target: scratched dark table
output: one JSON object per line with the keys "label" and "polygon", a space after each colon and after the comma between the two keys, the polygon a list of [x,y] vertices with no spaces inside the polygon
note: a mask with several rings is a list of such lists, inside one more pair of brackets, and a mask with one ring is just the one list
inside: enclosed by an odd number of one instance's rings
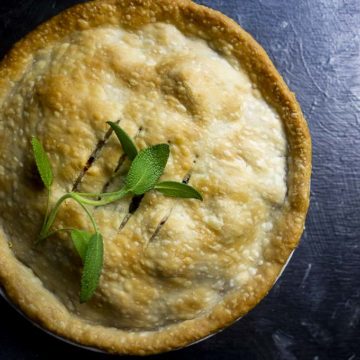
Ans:
{"label": "scratched dark table", "polygon": [[[301,242],[285,272],[267,297],[250,313],[225,331],[186,349],[158,356],[159,359],[240,359],[244,360],[273,359],[287,360],[304,359],[321,360],[325,359],[348,360],[360,359],[360,111],[360,0],[201,0],[200,2],[223,12],[237,21],[262,44],[290,87],[295,92],[310,126],[313,142],[313,169],[311,203],[306,229]],[[79,349],[55,339],[28,323],[4,301],[0,298],[0,360],[71,358],[106,359],[110,357]],[[13,43],[46,19],[79,1],[69,0],[16,0],[8,1],[0,0],[0,56],[4,55]]]}

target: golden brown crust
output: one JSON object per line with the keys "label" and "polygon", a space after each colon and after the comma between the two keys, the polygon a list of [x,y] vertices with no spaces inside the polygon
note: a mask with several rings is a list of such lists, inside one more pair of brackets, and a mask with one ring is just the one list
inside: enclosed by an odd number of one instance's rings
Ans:
{"label": "golden brown crust", "polygon": [[[288,206],[274,232],[266,255],[273,265],[259,270],[264,276],[254,279],[249,292],[252,296],[245,298],[236,293],[229,294],[209,314],[155,331],[132,332],[92,325],[70,315],[65,308],[40,296],[37,292],[42,283],[36,281],[31,271],[23,266],[12,254],[10,249],[2,245],[3,250],[0,255],[0,279],[8,295],[26,314],[49,330],[59,335],[82,344],[103,349],[109,352],[135,354],[149,354],[175,349],[196,341],[223,328],[245,314],[266,295],[292,251],[297,245],[302,232],[309,201],[311,162],[311,141],[307,126],[295,97],[289,90],[267,55],[254,39],[231,20],[220,13],[184,0],[105,0],[91,2],[73,7],[42,25],[15,45],[11,52],[3,60],[0,67],[0,103],[5,96],[12,82],[18,79],[27,65],[28,56],[49,44],[60,39],[74,31],[99,26],[103,24],[140,26],[149,22],[160,21],[171,22],[184,32],[204,38],[221,54],[236,56],[264,97],[278,112],[283,122],[288,142]],[[5,242],[5,236],[0,235],[0,240]]]}

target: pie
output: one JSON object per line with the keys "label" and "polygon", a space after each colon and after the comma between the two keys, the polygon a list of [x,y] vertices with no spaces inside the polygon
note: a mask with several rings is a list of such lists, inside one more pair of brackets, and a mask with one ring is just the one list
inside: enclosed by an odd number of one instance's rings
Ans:
{"label": "pie", "polygon": [[[220,13],[186,0],[98,0],[73,7],[42,25],[15,45],[0,66],[0,281],[7,295],[26,315],[51,332],[77,343],[120,354],[152,354],[185,346],[220,330],[248,312],[267,294],[299,240],[303,228],[309,201],[311,161],[311,140],[300,107],[262,48],[234,22]],[[93,192],[118,188],[124,180],[122,174],[113,175],[116,169],[129,167],[119,142],[106,124],[109,120],[116,122],[132,137],[140,149],[157,143],[170,143],[170,160],[162,178],[188,182],[202,193],[204,201],[170,198],[152,190],[136,202],[130,196],[110,205],[91,209],[104,237],[104,265],[99,286],[92,300],[84,304],[79,303],[79,279],[81,275],[81,264],[67,233],[60,233],[38,246],[34,246],[45,213],[47,192],[40,184],[31,150],[31,136],[41,139],[53,166],[55,177],[50,203],[72,189]],[[75,202],[69,200],[60,210],[55,226],[85,228],[89,226],[86,216]]]}

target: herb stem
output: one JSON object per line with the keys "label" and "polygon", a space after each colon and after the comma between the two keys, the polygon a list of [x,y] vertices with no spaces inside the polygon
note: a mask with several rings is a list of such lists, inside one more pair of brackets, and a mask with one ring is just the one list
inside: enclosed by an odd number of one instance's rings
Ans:
{"label": "herb stem", "polygon": [[42,238],[39,240],[43,240],[54,235],[59,232],[63,231],[66,232],[64,231],[69,231],[78,230],[75,228],[58,228],[60,229],[55,229],[55,230],[47,234]]}
{"label": "herb stem", "polygon": [[44,228],[48,217],[49,210],[50,198],[51,192],[50,188],[47,188],[47,193],[46,210],[44,220],[43,219],[42,229]]}
{"label": "herb stem", "polygon": [[[103,199],[97,200],[92,200],[82,196],[77,193],[71,193],[73,199],[75,199],[80,203],[95,206],[100,206],[105,205],[120,199],[125,196],[131,191],[125,187],[120,190],[116,192],[110,193],[106,193]],[[101,197],[104,194],[100,194]]]}
{"label": "herb stem", "polygon": [[[105,197],[111,197],[118,194],[121,191],[117,191],[115,192],[97,193],[82,193],[76,192],[72,193],[80,196],[83,197],[97,198],[100,197],[102,198]],[[123,190],[122,188],[121,190]]]}
{"label": "herb stem", "polygon": [[84,210],[87,214],[94,228],[95,233],[98,233],[99,231],[98,227],[95,221],[93,216],[91,214],[87,208],[80,200],[75,197],[74,197],[72,193],[70,193],[72,199],[76,201]]}
{"label": "herb stem", "polygon": [[62,203],[64,201],[70,197],[70,194],[65,194],[57,201],[54,207],[50,212],[47,218],[46,222],[44,222],[44,224],[41,230],[39,238],[37,242],[39,242],[43,239],[45,238],[55,219],[60,206]]}
{"label": "herb stem", "polygon": [[84,206],[83,198],[76,196],[75,193],[68,193],[64,195],[57,201],[57,202],[54,207],[50,212],[46,222],[45,222],[40,234],[38,241],[39,242],[47,237],[48,237],[48,233],[55,219],[58,212],[59,208],[63,202],[67,199],[71,198],[75,201],[81,206],[88,216],[94,228],[95,232],[98,232],[98,228],[94,219],[85,205]]}

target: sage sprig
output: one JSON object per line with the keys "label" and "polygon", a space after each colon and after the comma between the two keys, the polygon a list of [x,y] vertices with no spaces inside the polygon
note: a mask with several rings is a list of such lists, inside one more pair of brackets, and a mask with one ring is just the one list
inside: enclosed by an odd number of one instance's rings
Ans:
{"label": "sage sprig", "polygon": [[159,182],[155,184],[154,189],[158,191],[167,196],[175,197],[188,198],[194,198],[202,201],[203,200],[202,196],[197,190],[190,186],[186,184],[172,181],[162,181],[164,182]]}
{"label": "sage sprig", "polygon": [[169,155],[169,144],[159,144],[145,149],[139,152],[139,153],[135,158],[129,170],[126,180],[125,188],[135,195],[141,195],[154,188],[160,177],[164,171]]}
{"label": "sage sprig", "polygon": [[84,259],[84,266],[81,281],[80,302],[82,303],[90,300],[96,289],[98,285],[100,277],[103,264],[103,244],[102,235],[99,233],[94,233],[91,237],[88,243],[85,254]]}
{"label": "sage sprig", "polygon": [[[201,194],[191,186],[180,182],[168,181],[158,182],[165,169],[170,153],[169,144],[158,144],[139,151],[127,133],[116,124],[112,122],[108,122],[121,144],[124,152],[132,162],[128,172],[124,186],[119,191],[104,193],[89,193],[69,192],[60,197],[50,211],[47,206],[43,224],[37,242],[38,243],[59,231],[69,231],[74,247],[81,259],[83,264],[80,293],[80,302],[85,302],[91,299],[98,286],[103,265],[103,239],[95,220],[87,206],[102,206],[116,201],[128,195],[141,195],[151,190],[156,190],[167,196],[203,200]],[[80,229],[66,228],[51,230],[61,205],[65,200],[71,200],[78,203],[87,215],[93,228],[93,233]],[[50,192],[53,181],[53,174],[50,161],[40,141],[34,137],[31,142],[36,165],[41,178],[48,191],[48,203],[49,205]]]}
{"label": "sage sprig", "polygon": [[93,235],[90,233],[86,231],[77,229],[73,229],[70,234],[71,234],[71,238],[76,249],[83,262],[84,262],[88,245],[90,240]]}
{"label": "sage sprig", "polygon": [[107,122],[113,130],[121,144],[124,152],[128,157],[130,160],[134,160],[138,153],[136,146],[132,140],[125,131],[121,128],[115,123],[110,121]]}
{"label": "sage sprig", "polygon": [[37,168],[43,183],[45,187],[49,190],[53,182],[53,174],[51,166],[50,161],[41,143],[37,138],[33,137],[31,142],[35,160]]}

